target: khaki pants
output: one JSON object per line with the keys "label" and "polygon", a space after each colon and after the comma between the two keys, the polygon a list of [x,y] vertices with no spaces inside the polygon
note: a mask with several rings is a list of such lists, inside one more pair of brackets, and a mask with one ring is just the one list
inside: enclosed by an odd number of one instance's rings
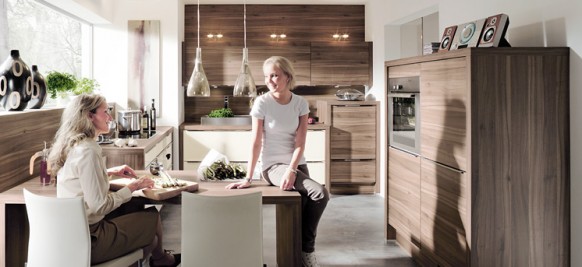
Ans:
{"label": "khaki pants", "polygon": [[96,264],[116,258],[151,244],[153,242],[157,227],[159,214],[155,207],[150,207],[143,210],[143,204],[135,204],[130,201],[109,214],[103,220],[89,226],[91,238],[91,265]]}

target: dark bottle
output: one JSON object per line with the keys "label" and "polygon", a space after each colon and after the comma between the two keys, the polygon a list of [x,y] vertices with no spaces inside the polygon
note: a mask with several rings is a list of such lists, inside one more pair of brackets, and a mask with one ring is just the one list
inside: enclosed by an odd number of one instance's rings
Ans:
{"label": "dark bottle", "polygon": [[150,129],[151,131],[155,131],[156,129],[156,112],[154,99],[152,99],[152,105],[150,109],[150,115],[149,113],[150,121]]}
{"label": "dark bottle", "polygon": [[147,106],[144,106],[143,109],[141,122],[141,126],[143,133],[145,133],[149,130],[150,126],[150,121],[147,109]]}

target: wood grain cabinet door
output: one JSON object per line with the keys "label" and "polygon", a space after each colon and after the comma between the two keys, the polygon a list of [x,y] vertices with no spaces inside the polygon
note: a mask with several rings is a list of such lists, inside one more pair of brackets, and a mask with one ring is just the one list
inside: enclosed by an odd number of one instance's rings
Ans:
{"label": "wood grain cabinet door", "polygon": [[392,148],[388,148],[388,223],[397,230],[397,239],[402,238],[404,242],[398,242],[408,247],[412,244],[417,247],[420,247],[420,157],[415,155]]}
{"label": "wood grain cabinet door", "polygon": [[345,106],[331,106],[332,125],[330,139],[331,159],[346,159],[350,160],[357,159],[376,159],[376,149],[377,143],[376,138],[376,106]]}
{"label": "wood grain cabinet door", "polygon": [[445,266],[468,266],[469,247],[470,239],[466,238],[470,235],[470,223],[467,219],[468,207],[467,181],[468,175],[464,172],[453,169],[426,159],[421,159],[421,188],[420,192],[421,204],[421,254],[431,261],[434,265]]}
{"label": "wood grain cabinet door", "polygon": [[421,128],[421,156],[462,170],[467,170],[468,143],[467,145],[468,113],[469,108],[467,64],[465,58],[425,62],[421,64],[420,124]]}

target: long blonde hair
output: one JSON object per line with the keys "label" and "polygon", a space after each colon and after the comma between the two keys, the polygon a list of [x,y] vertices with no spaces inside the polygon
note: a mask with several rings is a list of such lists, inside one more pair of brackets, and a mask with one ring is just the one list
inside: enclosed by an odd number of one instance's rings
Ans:
{"label": "long blonde hair", "polygon": [[89,115],[91,113],[95,113],[97,108],[107,101],[103,96],[91,94],[82,94],[73,99],[68,105],[63,112],[60,126],[55,136],[48,158],[48,163],[50,167],[52,175],[56,175],[63,166],[70,150],[80,142],[89,138],[94,139],[96,136],[96,129]]}
{"label": "long blonde hair", "polygon": [[278,68],[279,69],[288,76],[289,79],[287,85],[289,89],[289,90],[293,90],[295,88],[296,84],[295,75],[295,71],[291,62],[287,58],[280,56],[272,56],[264,61],[263,65],[263,69],[265,66],[272,65]]}

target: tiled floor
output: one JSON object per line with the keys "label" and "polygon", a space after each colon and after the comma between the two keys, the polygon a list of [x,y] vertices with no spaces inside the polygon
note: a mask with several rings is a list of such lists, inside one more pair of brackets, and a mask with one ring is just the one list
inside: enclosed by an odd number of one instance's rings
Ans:
{"label": "tiled floor", "polygon": [[[319,226],[316,244],[316,255],[321,266],[339,267],[350,266],[380,266],[403,267],[413,267],[417,266],[410,258],[408,254],[392,241],[385,241],[383,224],[384,218],[383,198],[373,195],[333,195],[324,214]],[[162,210],[162,215],[165,233],[165,247],[180,252],[180,210],[178,205],[166,205]],[[263,210],[264,224],[264,259],[267,266],[276,266],[275,243],[275,207],[271,205],[265,205]]]}

